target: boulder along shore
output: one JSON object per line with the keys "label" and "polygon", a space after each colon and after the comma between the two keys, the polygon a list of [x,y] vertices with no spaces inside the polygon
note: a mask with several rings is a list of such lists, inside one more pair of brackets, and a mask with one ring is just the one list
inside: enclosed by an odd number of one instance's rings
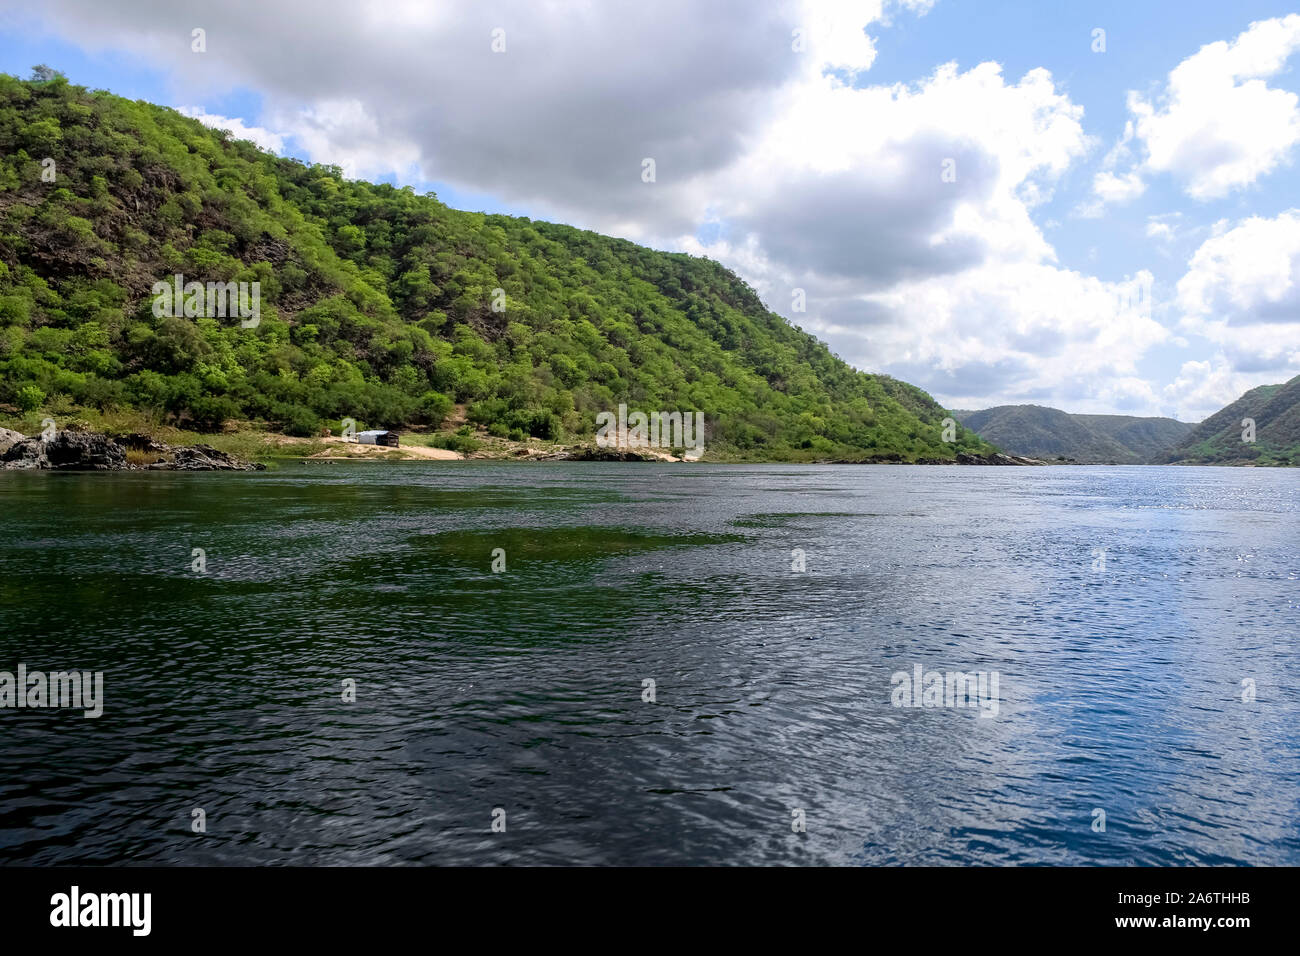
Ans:
{"label": "boulder along shore", "polygon": [[57,431],[48,439],[41,436],[29,437],[13,430],[0,428],[0,470],[126,471],[131,470],[214,471],[255,471],[264,469],[264,464],[245,461],[207,445],[171,446],[142,435],[112,437],[100,433],[77,431]]}

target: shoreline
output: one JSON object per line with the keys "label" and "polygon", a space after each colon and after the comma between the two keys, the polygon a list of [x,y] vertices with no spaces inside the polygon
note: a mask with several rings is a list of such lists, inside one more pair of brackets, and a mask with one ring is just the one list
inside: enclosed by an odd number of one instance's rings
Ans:
{"label": "shoreline", "polygon": [[[590,442],[517,441],[461,432],[405,432],[398,447],[365,444],[330,435],[307,437],[247,429],[208,435],[169,428],[87,428],[85,422],[75,421],[54,432],[51,440],[0,427],[0,470],[115,471],[161,471],[260,470],[293,460],[326,462],[381,461],[607,462],[739,465],[894,465],[1016,467],[1163,467],[1289,467],[1285,465],[1261,465],[1254,461],[1230,462],[1104,463],[1037,459],[998,452],[983,454],[959,452],[951,458],[922,458],[910,461],[895,453],[876,456],[813,459],[675,456],[658,449],[635,447],[602,447]],[[465,451],[442,446],[458,443]]]}

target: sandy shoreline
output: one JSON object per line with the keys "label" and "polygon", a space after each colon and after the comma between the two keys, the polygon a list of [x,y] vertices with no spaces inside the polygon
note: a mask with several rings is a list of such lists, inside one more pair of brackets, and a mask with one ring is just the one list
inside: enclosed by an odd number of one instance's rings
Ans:
{"label": "sandy shoreline", "polygon": [[388,446],[363,444],[336,436],[327,436],[316,439],[301,439],[301,441],[314,441],[323,442],[331,446],[329,449],[309,456],[303,460],[346,460],[374,458],[388,460],[462,460],[465,456],[453,450],[413,445],[401,445],[395,448]]}

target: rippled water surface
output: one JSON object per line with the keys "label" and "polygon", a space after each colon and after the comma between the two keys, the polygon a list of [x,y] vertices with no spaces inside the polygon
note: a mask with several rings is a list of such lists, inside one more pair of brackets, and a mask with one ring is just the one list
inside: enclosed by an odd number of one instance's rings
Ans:
{"label": "rippled water surface", "polygon": [[[106,712],[96,721],[71,710],[0,710],[0,861],[37,863],[1216,864],[1300,864],[1300,626],[1300,475],[1288,471],[1194,468],[984,468],[463,463],[297,464],[263,474],[0,474],[0,668],[103,670]],[[924,670],[998,673],[997,715],[969,707],[892,707],[891,674]],[[193,809],[206,811],[207,833],[190,832]],[[193,548],[205,550],[207,573],[191,571]],[[491,572],[493,548],[505,549],[505,573]],[[491,832],[493,808],[505,810],[506,832]],[[356,680],[356,703],[342,702],[343,680]],[[803,810],[808,832],[792,833],[793,810]]]}

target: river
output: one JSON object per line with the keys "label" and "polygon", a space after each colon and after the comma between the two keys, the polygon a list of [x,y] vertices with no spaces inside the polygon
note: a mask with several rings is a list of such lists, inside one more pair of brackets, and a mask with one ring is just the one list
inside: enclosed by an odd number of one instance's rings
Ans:
{"label": "river", "polygon": [[[1300,659],[1300,483],[1292,470],[1166,467],[963,467],[403,462],[295,463],[262,473],[0,474],[0,670],[103,672],[102,716],[66,707],[0,708],[0,862],[43,864],[1300,864]],[[923,689],[950,675],[983,675],[978,698]]]}

